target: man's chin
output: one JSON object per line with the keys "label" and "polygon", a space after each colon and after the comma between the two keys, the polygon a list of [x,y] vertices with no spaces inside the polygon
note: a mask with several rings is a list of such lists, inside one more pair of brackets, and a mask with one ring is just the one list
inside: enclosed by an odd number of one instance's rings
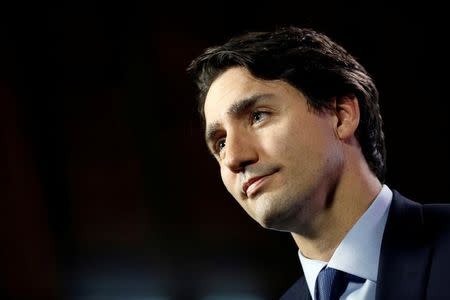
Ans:
{"label": "man's chin", "polygon": [[257,221],[263,228],[273,230],[287,232],[289,232],[288,227],[289,229],[288,222],[288,218],[285,214],[277,212],[271,211],[265,211],[265,213],[260,215]]}

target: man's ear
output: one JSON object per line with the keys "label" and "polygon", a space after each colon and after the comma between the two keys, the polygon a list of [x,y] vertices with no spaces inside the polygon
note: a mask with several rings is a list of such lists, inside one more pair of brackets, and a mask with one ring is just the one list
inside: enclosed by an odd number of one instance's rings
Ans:
{"label": "man's ear", "polygon": [[358,100],[354,94],[348,94],[340,97],[335,97],[335,106],[336,114],[338,121],[336,125],[336,132],[338,136],[342,140],[346,140],[354,136],[356,130],[359,124],[360,116],[360,112]]}

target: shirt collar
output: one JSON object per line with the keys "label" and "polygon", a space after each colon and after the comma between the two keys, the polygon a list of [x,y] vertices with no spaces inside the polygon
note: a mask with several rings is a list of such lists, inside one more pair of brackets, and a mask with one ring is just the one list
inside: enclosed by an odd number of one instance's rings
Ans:
{"label": "shirt collar", "polygon": [[[383,234],[387,219],[389,209],[392,198],[392,191],[384,184],[381,190],[373,202],[367,210],[354,225],[341,242],[336,249],[329,262],[328,266],[376,283],[378,272],[378,265],[382,239]],[[314,295],[315,285],[316,279],[320,270],[328,263],[322,261],[309,259],[303,256],[300,250],[298,253],[308,287],[312,295]]]}

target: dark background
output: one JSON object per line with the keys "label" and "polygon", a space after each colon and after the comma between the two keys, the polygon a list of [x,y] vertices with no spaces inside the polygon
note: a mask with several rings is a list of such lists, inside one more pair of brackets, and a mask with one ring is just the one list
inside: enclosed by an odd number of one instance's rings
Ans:
{"label": "dark background", "polygon": [[283,25],[308,26],[326,33],[354,54],[373,76],[379,89],[388,153],[387,185],[420,202],[449,202],[449,111],[446,75],[448,24],[443,8],[431,2],[389,5],[380,3],[277,1],[248,4],[244,2],[137,2],[64,1],[53,4],[40,2],[3,4],[0,10],[0,239],[0,299],[164,300],[168,299],[245,300],[276,299],[301,273],[295,245],[288,234],[264,230],[248,217],[222,186],[217,166],[207,153],[195,107],[195,89],[184,71],[190,61],[206,47],[223,42],[233,35],[250,30],[270,30]]}

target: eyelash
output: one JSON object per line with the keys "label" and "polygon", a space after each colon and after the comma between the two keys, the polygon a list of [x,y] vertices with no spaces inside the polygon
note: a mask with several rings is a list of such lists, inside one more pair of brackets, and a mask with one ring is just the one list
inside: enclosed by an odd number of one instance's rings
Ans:
{"label": "eyelash", "polygon": [[[254,124],[262,122],[264,119],[269,113],[270,112],[257,110],[258,111],[253,111],[249,114],[250,124]],[[218,155],[225,146],[225,143],[226,139],[225,138],[221,138],[217,140],[214,145],[214,153]],[[255,119],[258,115],[260,118],[259,120],[255,120]],[[221,146],[219,145],[223,142],[224,143],[223,146]]]}
{"label": "eyelash", "polygon": [[[215,153],[220,153],[221,151],[225,146],[225,138],[222,138],[218,140],[215,145]],[[223,141],[223,147],[221,148],[220,144],[222,143]]]}
{"label": "eyelash", "polygon": [[268,112],[266,111],[253,111],[255,112],[251,112],[250,116],[251,120],[250,120],[252,124],[261,122],[261,120],[259,120],[255,121],[255,117],[258,116],[264,115],[268,115]]}

